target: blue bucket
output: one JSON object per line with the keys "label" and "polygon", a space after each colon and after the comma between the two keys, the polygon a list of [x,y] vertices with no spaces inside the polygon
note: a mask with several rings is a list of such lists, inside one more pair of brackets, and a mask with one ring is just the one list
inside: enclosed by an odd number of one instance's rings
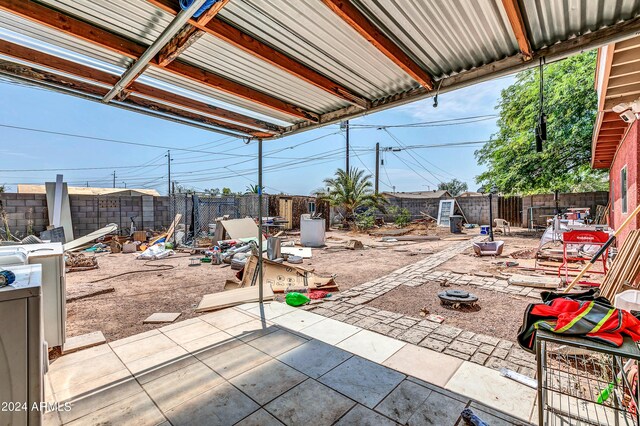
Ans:
{"label": "blue bucket", "polygon": [[483,235],[489,235],[489,226],[487,225],[483,225],[481,226],[480,227],[480,234]]}

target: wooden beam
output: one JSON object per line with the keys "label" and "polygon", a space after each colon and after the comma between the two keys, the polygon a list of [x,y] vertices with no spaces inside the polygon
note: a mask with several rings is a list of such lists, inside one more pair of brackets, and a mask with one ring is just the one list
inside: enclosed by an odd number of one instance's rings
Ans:
{"label": "wooden beam", "polygon": [[[48,86],[58,87],[85,95],[93,96],[95,101],[99,101],[109,90],[108,87],[99,86],[89,82],[79,80],[65,76],[62,76],[43,69],[0,59],[0,73],[37,83],[43,83]],[[208,126],[221,127],[219,121],[205,116],[180,109],[144,98],[136,96],[129,96],[123,103],[130,106],[141,108],[145,110],[176,117],[182,120],[186,120],[207,125]],[[256,137],[271,136],[270,134],[266,134],[253,130],[252,135]],[[231,127],[230,130],[236,130]]]}
{"label": "wooden beam", "polygon": [[203,34],[203,32],[188,24],[177,34],[170,41],[157,55],[157,62],[160,67],[164,67],[174,60],[183,52],[197,41]]}
{"label": "wooden beam", "polygon": [[633,95],[628,95],[614,98],[605,100],[604,106],[603,109],[605,111],[610,111],[614,108],[613,107],[621,103],[627,103],[632,102],[636,100],[640,97],[640,95],[636,94],[631,94]]}
{"label": "wooden beam", "polygon": [[625,128],[609,129],[604,129],[600,128],[599,136],[621,136],[625,133]]}
{"label": "wooden beam", "polygon": [[513,32],[515,36],[521,53],[526,61],[533,59],[533,54],[524,23],[518,0],[502,0],[502,3],[508,18]]}
{"label": "wooden beam", "polygon": [[200,16],[197,19],[197,24],[201,26],[208,25],[206,24],[210,21],[228,4],[229,0],[219,0],[215,3],[207,10]]}
{"label": "wooden beam", "polygon": [[603,122],[602,127],[601,125],[601,130],[625,130],[627,126],[627,123],[626,123],[620,119],[616,121]]}
{"label": "wooden beam", "polygon": [[640,35],[639,37],[635,37],[625,40],[619,42],[615,44],[614,48],[615,52],[619,52],[640,47]]}
{"label": "wooden beam", "polygon": [[637,66],[637,64],[627,64],[629,65],[624,65],[612,67],[610,74],[610,78],[615,78],[630,75],[637,75],[640,71],[640,67]]}
{"label": "wooden beam", "polygon": [[[221,20],[213,16],[205,22],[200,18],[196,21],[191,19],[190,24],[202,31],[200,32],[194,30],[188,31],[192,38],[203,32],[222,40],[306,82],[326,92],[364,109],[369,107],[370,101],[339,84],[301,63]],[[152,4],[174,15],[180,11],[176,6],[172,6],[167,0],[147,0]]]}
{"label": "wooden beam", "polygon": [[363,14],[348,0],[323,0],[323,3],[327,6],[337,15],[363,37],[378,49],[382,53],[408,74],[427,90],[432,90],[434,86],[432,77],[412,59],[398,46],[375,26],[371,23],[367,17]]}
{"label": "wooden beam", "polygon": [[[118,76],[84,65],[4,40],[0,40],[0,54],[55,70],[104,85],[111,86],[118,81]],[[216,107],[209,104],[138,82],[134,82],[127,90],[131,93],[136,93],[155,100],[194,110],[199,112],[261,129],[270,133],[278,133],[282,131],[281,127],[267,122]],[[255,132],[256,130],[219,120],[221,125],[232,126],[234,130],[249,133]]]}
{"label": "wooden beam", "polygon": [[609,79],[608,89],[621,87],[640,83],[640,68],[636,74],[631,74],[619,77],[614,77]]}
{"label": "wooden beam", "polygon": [[[158,54],[157,60],[159,66],[163,67],[177,58],[183,52],[200,38],[204,33],[190,24],[187,24]],[[199,25],[206,25],[230,0],[218,0],[196,20]],[[180,11],[176,10],[176,15]]]}
{"label": "wooden beam", "polygon": [[616,52],[613,59],[612,63],[612,67],[616,67],[629,64],[637,64],[638,61],[640,61],[640,48],[635,48],[620,52]]}
{"label": "wooden beam", "polygon": [[634,84],[626,85],[619,87],[613,88],[609,87],[606,92],[606,98],[611,99],[620,97],[628,95],[636,94],[640,93],[640,80]]}
{"label": "wooden beam", "polygon": [[[100,29],[90,24],[36,3],[31,0],[0,0],[0,9],[79,38],[133,59],[138,59],[146,49],[146,47],[114,34]],[[173,61],[165,69],[180,76],[188,78],[210,87],[267,107],[288,115],[312,121],[318,121],[319,117],[314,113],[271,96],[189,64]],[[157,62],[153,61],[151,65],[157,66]]]}

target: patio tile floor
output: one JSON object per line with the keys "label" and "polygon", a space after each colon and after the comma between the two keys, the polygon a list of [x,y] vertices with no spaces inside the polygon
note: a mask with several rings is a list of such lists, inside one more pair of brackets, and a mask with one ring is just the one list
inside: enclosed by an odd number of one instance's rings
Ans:
{"label": "patio tile floor", "polygon": [[[421,425],[461,425],[460,414],[463,408],[470,407],[491,425],[521,425],[529,418],[533,404],[529,390],[514,382],[506,383],[493,376],[492,370],[419,347],[333,320],[327,324],[334,334],[324,332],[320,326],[325,317],[272,302],[260,310],[258,305],[252,304],[216,312],[135,336],[61,357],[52,363],[47,378],[47,401],[71,402],[71,411],[46,414],[44,424],[229,425],[389,425],[398,424]],[[512,397],[496,401],[495,393],[505,386]],[[435,375],[428,372],[434,369],[443,371]],[[479,383],[486,380],[493,381],[495,385]],[[257,316],[265,311],[265,319]]]}

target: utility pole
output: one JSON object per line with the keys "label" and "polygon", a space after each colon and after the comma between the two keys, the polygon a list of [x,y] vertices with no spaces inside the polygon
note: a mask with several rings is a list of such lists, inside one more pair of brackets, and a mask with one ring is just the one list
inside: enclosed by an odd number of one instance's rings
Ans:
{"label": "utility pole", "polygon": [[171,161],[170,150],[167,150],[167,154],[164,156],[167,157],[168,165],[168,195],[172,194],[171,193],[171,166],[170,168]]}
{"label": "utility pole", "polygon": [[127,186],[126,182],[123,181],[122,183],[124,186],[124,188],[127,188]]}
{"label": "utility pole", "polygon": [[171,194],[175,194],[175,182],[171,182],[172,186],[171,190]]}
{"label": "utility pole", "polygon": [[116,171],[114,171],[113,174],[113,188],[116,188]]}
{"label": "utility pole", "polygon": [[345,130],[346,140],[346,172],[349,173],[349,150],[350,152],[349,145],[349,119],[341,123],[341,128]]}
{"label": "utility pole", "polygon": [[377,195],[379,192],[379,178],[380,158],[380,145],[378,141],[376,144],[375,159],[376,157],[375,178],[375,194]]}

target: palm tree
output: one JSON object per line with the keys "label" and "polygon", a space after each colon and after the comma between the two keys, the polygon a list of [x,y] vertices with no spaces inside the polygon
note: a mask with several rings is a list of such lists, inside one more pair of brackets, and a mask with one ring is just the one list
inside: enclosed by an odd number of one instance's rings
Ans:
{"label": "palm tree", "polygon": [[318,191],[317,195],[321,200],[328,201],[330,205],[335,206],[343,210],[345,219],[348,221],[352,220],[356,209],[363,207],[373,207],[383,211],[387,200],[382,196],[373,192],[373,185],[371,182],[371,175],[365,175],[364,171],[356,168],[350,168],[348,173],[343,169],[338,169],[333,178],[328,178],[323,181],[327,189]]}

